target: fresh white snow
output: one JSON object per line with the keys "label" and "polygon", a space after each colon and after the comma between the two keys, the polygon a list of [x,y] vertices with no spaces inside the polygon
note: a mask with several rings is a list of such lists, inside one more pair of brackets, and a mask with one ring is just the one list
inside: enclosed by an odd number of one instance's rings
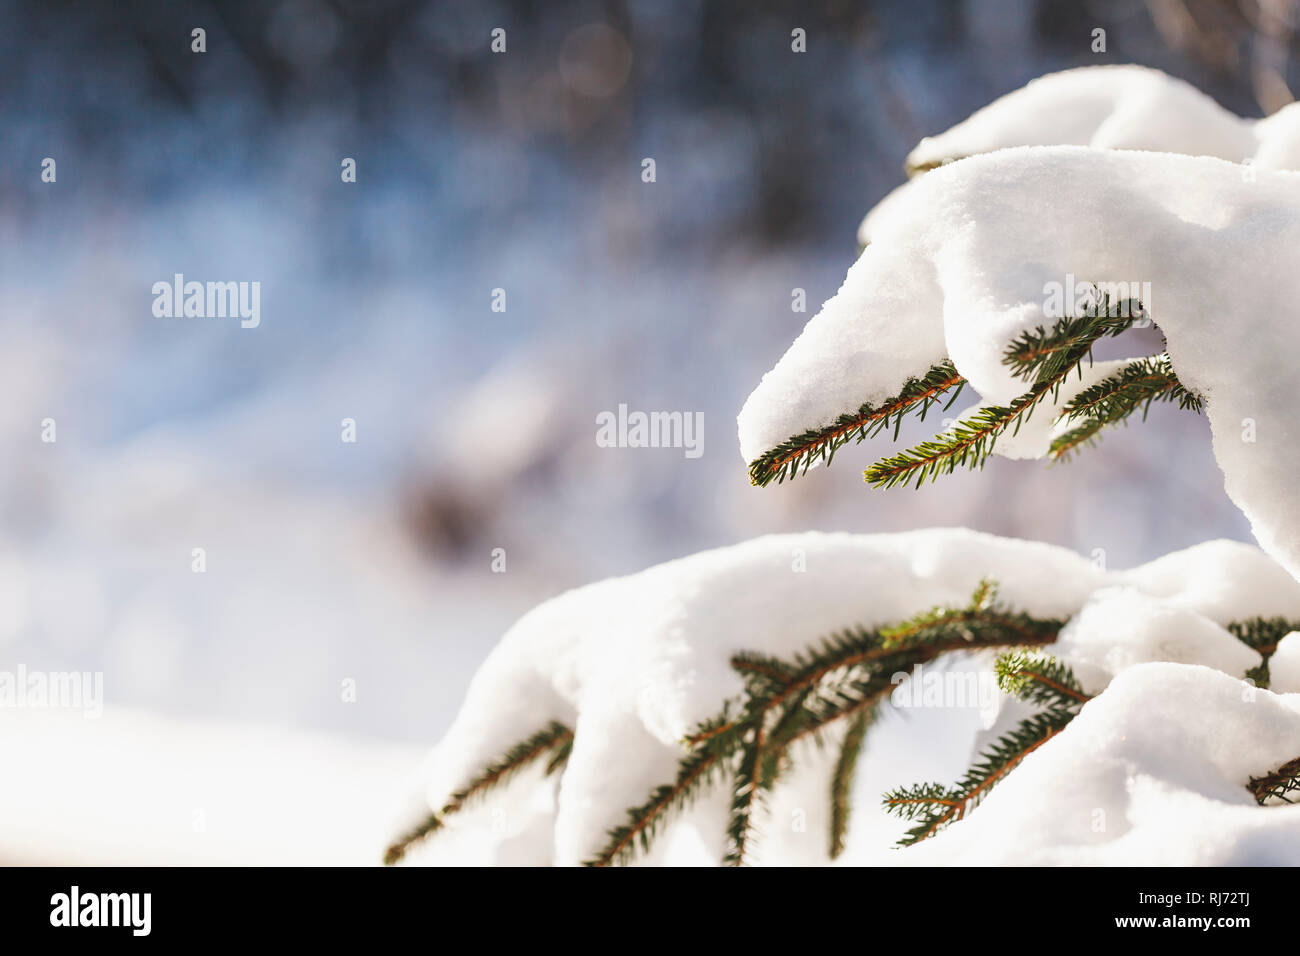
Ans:
{"label": "fresh white snow", "polygon": [[917,169],[1008,147],[1024,145],[1071,145],[1171,152],[1215,157],[1240,162],[1263,151],[1270,163],[1280,158],[1278,151],[1264,148],[1288,138],[1296,127],[1296,115],[1288,109],[1263,122],[1238,117],[1186,82],[1154,69],[1133,65],[1103,65],[1068,70],[1039,77],[1023,87],[996,100],[943,133],[922,139],[907,157],[908,168]]}
{"label": "fresh white snow", "polygon": [[[1155,69],[1133,65],[1104,65],[1078,68],[1042,76],[989,104],[941,134],[924,138],[907,157],[906,166],[913,172],[978,154],[1017,146],[1068,145],[1145,150],[1208,156],[1254,165],[1259,170],[1300,169],[1300,104],[1292,104],[1259,121],[1238,117],[1192,86]],[[858,232],[859,244],[866,245],[892,210],[900,206],[910,187],[910,181],[891,192],[864,217]]]}

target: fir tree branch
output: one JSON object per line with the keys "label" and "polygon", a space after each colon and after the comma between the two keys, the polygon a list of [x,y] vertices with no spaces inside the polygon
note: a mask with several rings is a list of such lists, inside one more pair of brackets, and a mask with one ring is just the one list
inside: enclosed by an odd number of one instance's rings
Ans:
{"label": "fir tree branch", "polygon": [[1122,420],[1142,406],[1145,415],[1151,403],[1157,401],[1176,401],[1183,410],[1202,411],[1203,401],[1183,386],[1175,374],[1167,354],[1162,353],[1156,356],[1140,359],[1130,363],[1106,378],[1085,389],[1065,404],[1060,416],[1065,420],[1094,419],[1109,424]]}
{"label": "fir tree branch", "polygon": [[1102,338],[1121,335],[1138,318],[1145,315],[1140,303],[1113,303],[1098,290],[1095,294],[1095,305],[1079,315],[1060,318],[1050,330],[1040,327],[1024,332],[1011,342],[1004,352],[1003,363],[1009,366],[1018,377],[1040,383],[1052,380],[1062,381],[1090,355],[1093,345]]}
{"label": "fir tree branch", "polygon": [[1280,767],[1260,777],[1251,777],[1246,788],[1253,794],[1260,805],[1264,805],[1271,800],[1293,803],[1298,802],[1290,796],[1300,793],[1300,756],[1284,764]]}
{"label": "fir tree branch", "polygon": [[837,858],[843,850],[851,813],[851,794],[857,763],[871,718],[869,713],[860,711],[854,717],[846,731],[832,777],[830,789],[831,809],[829,856],[833,859]]}
{"label": "fir tree branch", "polygon": [[[950,474],[960,466],[980,468],[991,454],[997,437],[1014,421],[1020,420],[1011,407],[987,406],[958,421],[948,430],[903,452],[883,458],[869,467],[863,474],[866,482],[877,488],[889,488],[915,480],[919,489],[927,480],[934,481],[942,474]],[[1022,403],[1021,409],[1028,407],[1028,403]]]}
{"label": "fir tree branch", "polygon": [[[982,468],[994,449],[998,437],[1010,429],[1014,435],[1047,396],[1056,397],[1065,380],[1091,358],[1091,349],[1100,338],[1122,334],[1141,313],[1139,304],[1136,312],[1126,303],[1112,304],[1107,296],[1098,291],[1097,308],[1082,315],[1062,318],[1049,330],[1040,327],[1023,333],[1006,348],[1003,360],[1016,375],[1032,382],[1029,389],[1006,406],[987,405],[955,423],[951,429],[906,451],[882,459],[865,470],[864,479],[874,487],[887,488],[914,482],[917,488],[961,467]],[[1061,454],[1095,435],[1100,426],[1089,431],[1076,431],[1062,447]],[[1179,391],[1189,402],[1194,400],[1189,392]]]}
{"label": "fir tree branch", "polygon": [[1082,423],[1052,440],[1048,456],[1055,461],[1066,457],[1080,446],[1091,442],[1103,427],[1123,422],[1140,408],[1144,421],[1153,402],[1176,402],[1180,409],[1201,412],[1204,405],[1200,397],[1188,391],[1178,379],[1166,353],[1134,361],[1110,376],[1082,391],[1067,403],[1059,416],[1062,421]]}
{"label": "fir tree branch", "polygon": [[573,730],[553,720],[547,727],[509,749],[501,758],[490,765],[463,788],[453,793],[440,810],[431,814],[388,847],[384,856],[384,862],[391,865],[399,861],[412,845],[443,828],[446,817],[460,811],[469,803],[494,788],[505,783],[522,769],[541,757],[550,756],[544,773],[548,775],[564,766],[572,749]]}
{"label": "fir tree branch", "polygon": [[1000,688],[1005,692],[1026,701],[1052,707],[1068,708],[1078,706],[1092,698],[1084,691],[1070,668],[1052,656],[1017,651],[999,656],[995,663],[995,670]]}
{"label": "fir tree branch", "polygon": [[736,772],[727,831],[727,846],[723,859],[724,866],[744,866],[746,852],[752,832],[752,821],[760,791],[765,790],[769,784],[762,772],[764,755],[763,720],[761,714],[753,728],[753,739],[743,747]]}
{"label": "fir tree branch", "polygon": [[909,846],[928,838],[950,823],[961,819],[980,802],[990,789],[1029,755],[1061,731],[1076,715],[1070,710],[1053,708],[1025,720],[1016,729],[995,742],[957,784],[950,788],[938,783],[930,783],[901,788],[884,794],[883,802],[886,809],[916,823],[899,842],[898,846]]}
{"label": "fir tree branch", "polygon": [[677,779],[656,788],[645,803],[628,810],[628,822],[609,831],[606,844],[596,855],[585,861],[585,866],[609,866],[631,862],[638,848],[646,852],[670,812],[686,808],[712,780],[727,756],[735,751],[745,724],[728,721],[726,713],[705,723],[687,739],[700,741],[693,751],[685,755],[677,767]]}
{"label": "fir tree branch", "polygon": [[909,379],[897,395],[876,405],[864,404],[855,412],[842,414],[833,424],[820,429],[812,429],[791,438],[760,456],[749,465],[751,484],[762,487],[774,482],[780,483],[807,471],[815,461],[824,460],[829,466],[836,451],[851,441],[860,442],[881,433],[893,420],[895,440],[903,418],[915,411],[921,420],[945,393],[952,392],[944,408],[951,407],[961,392],[965,380],[946,359],[919,378]]}
{"label": "fir tree branch", "polygon": [[1049,447],[1048,456],[1051,461],[1065,461],[1080,448],[1095,444],[1098,435],[1107,423],[1097,419],[1086,419],[1081,425],[1068,430],[1053,438]]}

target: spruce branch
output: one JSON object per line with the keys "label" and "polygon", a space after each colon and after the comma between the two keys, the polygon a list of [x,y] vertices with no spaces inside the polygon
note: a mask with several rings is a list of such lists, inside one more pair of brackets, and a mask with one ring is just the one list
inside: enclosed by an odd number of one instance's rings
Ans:
{"label": "spruce branch", "polygon": [[1079,315],[1063,317],[1055,322],[1051,329],[1040,327],[1023,332],[1006,347],[1002,361],[1019,377],[1037,384],[1050,381],[1062,381],[1086,359],[1090,360],[1092,346],[1102,338],[1118,336],[1128,329],[1137,318],[1146,316],[1139,303],[1135,306],[1130,302],[1112,303],[1107,295],[1097,291],[1095,305]]}
{"label": "spruce branch", "polygon": [[1085,389],[1065,404],[1060,416],[1066,420],[1093,419],[1109,424],[1125,419],[1139,408],[1143,409],[1144,418],[1151,403],[1158,401],[1176,401],[1181,409],[1201,412],[1203,401],[1183,386],[1174,372],[1167,353],[1157,355],[1133,361],[1101,381]]}
{"label": "spruce branch", "polygon": [[1264,805],[1271,801],[1280,801],[1286,803],[1295,803],[1294,795],[1300,794],[1300,758],[1296,758],[1284,764],[1278,768],[1260,777],[1251,777],[1246,788],[1253,794],[1260,805]]}
{"label": "spruce branch", "polygon": [[999,656],[994,666],[1001,690],[1026,701],[1046,705],[1047,709],[1019,724],[1017,728],[994,743],[953,787],[930,783],[901,788],[885,795],[884,804],[888,810],[916,823],[899,842],[898,846],[907,846],[928,838],[950,823],[960,819],[978,804],[992,787],[1002,779],[1030,753],[1057,734],[1076,716],[1080,707],[1090,699],[1069,667],[1053,656],[1022,650],[1016,650]]}
{"label": "spruce branch", "polygon": [[1048,395],[1055,399],[1066,379],[1091,357],[1092,346],[1102,337],[1121,334],[1134,320],[1125,309],[1111,305],[1108,297],[1101,295],[1097,312],[1059,320],[1050,331],[1040,328],[1024,332],[1007,347],[1003,360],[1020,377],[1033,381],[1029,389],[1006,406],[987,405],[955,423],[949,430],[906,451],[881,459],[864,472],[865,481],[878,489],[913,483],[918,488],[961,467],[982,468],[994,449],[997,438],[1009,429],[1013,435]]}
{"label": "spruce branch", "polygon": [[909,484],[915,479],[917,489],[944,474],[950,474],[960,466],[980,469],[992,452],[997,436],[1020,417],[1011,408],[1002,406],[987,406],[958,421],[948,430],[903,452],[883,458],[864,471],[864,479],[874,487],[885,488]]}
{"label": "spruce branch", "polygon": [[742,722],[731,721],[725,707],[723,713],[702,723],[687,739],[693,749],[679,763],[677,775],[673,782],[657,787],[644,803],[627,811],[628,822],[608,831],[606,844],[597,854],[583,863],[587,866],[600,867],[629,863],[639,849],[645,851],[662,828],[669,814],[685,808],[711,783],[726,759],[738,746],[746,725]]}
{"label": "spruce branch", "polygon": [[1099,419],[1086,419],[1082,424],[1068,430],[1053,438],[1049,447],[1048,456],[1051,461],[1065,461],[1080,448],[1094,445],[1100,432],[1107,424]]}
{"label": "spruce branch", "polygon": [[965,380],[946,359],[921,376],[908,380],[898,394],[876,405],[865,403],[855,412],[842,414],[831,425],[818,429],[812,429],[791,438],[757,458],[748,466],[751,484],[762,487],[774,482],[780,483],[804,473],[818,460],[824,460],[829,466],[836,451],[851,441],[860,442],[878,434],[893,424],[895,440],[903,418],[915,412],[922,421],[928,411],[946,394],[951,392],[944,407],[949,409],[959,396]]}
{"label": "spruce branch", "polygon": [[832,777],[830,789],[831,810],[829,855],[834,860],[843,852],[851,812],[850,798],[858,760],[871,719],[870,713],[860,711],[854,715],[845,733]]}
{"label": "spruce branch", "polygon": [[772,781],[764,776],[763,722],[761,714],[752,729],[752,739],[743,746],[735,777],[726,836],[726,848],[723,859],[724,866],[740,866],[746,864],[745,856],[752,833],[752,821],[762,791],[769,789]]}
{"label": "spruce branch", "polygon": [[995,663],[995,671],[1000,688],[1006,693],[1025,701],[1051,707],[1069,708],[1078,706],[1090,699],[1069,667],[1053,656],[1020,651],[999,655]]}
{"label": "spruce branch", "polygon": [[[881,701],[895,687],[897,676],[950,651],[1015,647],[994,665],[1002,690],[1048,708],[997,741],[955,785],[925,784],[893,791],[884,798],[887,808],[917,822],[901,845],[918,842],[966,814],[1026,756],[1061,730],[1089,698],[1069,668],[1055,658],[1026,649],[1054,642],[1064,621],[1036,618],[999,604],[995,583],[984,579],[964,607],[934,607],[898,624],[874,629],[852,628],[833,634],[788,660],[752,653],[738,653],[731,661],[746,687],[738,712],[728,700],[718,714],[700,723],[682,740],[686,750],[673,781],[655,788],[644,803],[627,811],[627,823],[609,830],[606,845],[586,863],[593,866],[624,864],[651,845],[671,814],[685,808],[721,775],[733,777],[726,863],[746,863],[755,837],[755,812],[776,782],[793,767],[794,744],[811,737],[820,742],[824,731],[838,721],[847,721],[830,786],[830,850],[833,857],[842,851],[850,819],[852,780],[867,731]],[[572,730],[553,721],[547,727],[513,747],[448,799],[444,806],[393,843],[384,862],[397,863],[411,845],[443,828],[445,819],[538,759],[546,758],[547,775],[563,768],[575,742]],[[1225,627],[1267,659],[1283,636],[1300,626],[1282,617],[1255,617]],[[1260,802],[1290,799],[1300,788],[1299,758],[1246,785]],[[1261,684],[1267,684],[1267,662]]]}
{"label": "spruce branch", "polygon": [[947,787],[938,783],[929,783],[900,788],[886,793],[882,801],[887,810],[916,823],[898,843],[900,847],[909,846],[928,838],[951,823],[962,818],[981,802],[987,792],[1026,757],[1061,731],[1076,716],[1074,711],[1061,708],[1052,708],[1023,721],[1017,728],[994,743],[953,787]]}
{"label": "spruce branch", "polygon": [[525,767],[544,756],[549,758],[544,772],[549,775],[559,769],[567,762],[574,736],[573,731],[559,722],[553,721],[540,731],[510,748],[502,757],[487,767],[464,787],[451,795],[441,809],[431,814],[389,846],[384,854],[384,862],[391,865],[399,861],[412,846],[443,827],[446,817],[460,811],[468,804],[494,788],[505,783]]}
{"label": "spruce branch", "polygon": [[1064,406],[1060,415],[1061,420],[1082,423],[1053,440],[1048,456],[1055,461],[1066,457],[1081,445],[1090,443],[1103,427],[1123,422],[1141,408],[1143,421],[1154,402],[1174,402],[1181,409],[1200,413],[1203,409],[1203,400],[1185,388],[1175,374],[1166,353],[1131,362],[1115,373],[1079,393]]}

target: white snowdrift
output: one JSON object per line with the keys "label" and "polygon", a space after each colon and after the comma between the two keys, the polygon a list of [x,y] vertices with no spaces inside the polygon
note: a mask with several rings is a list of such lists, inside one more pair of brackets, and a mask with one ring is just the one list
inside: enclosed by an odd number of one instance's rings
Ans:
{"label": "white snowdrift", "polygon": [[[1252,162],[1259,170],[1300,169],[1300,104],[1291,104],[1264,120],[1241,119],[1186,82],[1150,68],[1133,65],[1106,65],[1080,68],[1045,75],[989,104],[941,134],[924,138],[906,158],[907,168],[913,172],[983,153],[1019,146],[1071,145],[1166,152],[1215,157],[1235,162]],[[903,203],[911,182],[898,187],[867,214],[859,228],[859,244],[870,242],[884,218]]]}
{"label": "white snowdrift", "polygon": [[[536,608],[510,630],[476,675],[459,717],[429,759],[423,793],[405,822],[414,822],[510,747],[554,719],[576,729],[575,748],[558,786],[533,772],[486,800],[481,809],[447,817],[451,832],[434,836],[412,859],[572,865],[600,849],[605,831],[675,773],[683,735],[743,690],[727,660],[741,649],[787,657],[840,628],[894,623],[932,605],[962,605],[982,576],[995,578],[1006,604],[1042,616],[1079,616],[1056,649],[1085,668],[1092,691],[1137,662],[1168,660],[1225,667],[1224,687],[1245,688],[1240,676],[1259,656],[1234,641],[1221,625],[1253,615],[1300,616],[1300,585],[1253,546],[1222,541],[1207,543],[1126,572],[1103,571],[1072,551],[961,530],[935,529],[896,535],[807,534],[772,536],[696,555],[569,592]],[[1240,715],[1222,693],[1208,703],[1191,691],[1162,697],[1157,717],[1198,727],[1216,713],[1233,732],[1185,753],[1142,748],[1109,732],[1090,734],[1091,716],[1060,747],[1091,748],[1097,761],[1125,759],[1159,777],[1168,762],[1186,762],[1189,777],[1233,778],[1240,789],[1251,772],[1265,773],[1288,746],[1300,754],[1293,708],[1239,702]],[[825,799],[830,753],[809,746],[799,756],[799,767],[773,795],[759,845],[759,863],[826,862]],[[721,855],[727,793],[717,787],[662,836],[642,863],[716,863]],[[887,714],[868,740],[868,755],[877,754],[892,733],[905,754],[943,747],[931,736],[922,748],[916,732],[933,716],[932,728],[959,741],[949,774],[964,770],[975,729],[967,712]],[[890,778],[869,759],[858,777],[856,847],[863,854],[891,844],[902,828],[871,819],[872,809],[885,787],[915,780]],[[1109,808],[1116,828],[1124,819],[1125,793],[1110,778],[1071,771],[1067,778],[1084,806]],[[1007,841],[1005,852],[1047,853],[1031,841]],[[1129,820],[1137,843],[1144,826],[1169,826],[1168,821]],[[1237,745],[1236,763],[1218,763],[1218,748]],[[1266,816],[1272,809],[1251,810],[1239,799],[1229,810]],[[1055,759],[1049,745],[1023,765]],[[982,809],[957,828],[980,828]],[[1253,750],[1240,742],[1250,733],[1264,738]],[[987,671],[991,654],[966,661]],[[1085,712],[1104,711],[1109,690]],[[1115,627],[1110,612],[1128,617]],[[1285,746],[1268,742],[1289,733]],[[886,857],[899,862],[912,851]]]}
{"label": "white snowdrift", "polygon": [[[841,286],[750,396],[738,418],[742,454],[749,461],[790,436],[831,422],[841,413],[883,399],[947,355],[986,401],[1007,403],[1027,387],[1000,361],[1006,344],[1022,330],[1051,325],[1048,289],[1076,282],[1150,283],[1143,300],[1168,340],[1168,351],[1182,383],[1203,396],[1227,493],[1245,513],[1261,546],[1294,573],[1300,570],[1300,503],[1291,491],[1300,468],[1300,448],[1291,378],[1297,344],[1300,277],[1291,258],[1300,244],[1300,173],[1275,172],[1244,176],[1242,166],[1202,157],[1061,146],[1010,149],[962,160],[927,174],[910,187],[903,210],[890,216]],[[1038,411],[1030,427],[1047,429],[1051,416]]]}

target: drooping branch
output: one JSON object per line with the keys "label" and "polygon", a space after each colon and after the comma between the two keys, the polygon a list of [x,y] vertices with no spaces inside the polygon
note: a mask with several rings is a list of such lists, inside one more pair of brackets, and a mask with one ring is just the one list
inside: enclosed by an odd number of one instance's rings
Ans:
{"label": "drooping branch", "polygon": [[384,856],[385,864],[397,863],[413,845],[442,828],[446,817],[460,811],[468,804],[494,788],[503,784],[525,767],[544,756],[549,757],[545,772],[548,776],[563,767],[571,751],[574,735],[572,730],[559,722],[553,721],[542,730],[510,748],[501,758],[490,765],[464,787],[451,795],[439,811],[432,813],[388,847]]}
{"label": "drooping branch", "polygon": [[883,798],[886,809],[916,823],[899,842],[898,846],[908,846],[930,837],[949,824],[963,817],[980,802],[987,793],[1026,757],[1061,731],[1077,714],[1082,705],[1091,699],[1069,667],[1052,656],[1023,650],[1017,650],[998,657],[994,667],[1000,688],[1005,692],[1028,702],[1045,705],[1047,709],[1024,721],[986,750],[958,783],[951,787],[936,783],[913,785],[887,793]]}
{"label": "drooping branch", "polygon": [[1204,407],[1200,397],[1187,390],[1178,379],[1166,353],[1131,362],[1112,375],[1082,391],[1065,405],[1060,416],[1064,421],[1081,423],[1054,439],[1049,450],[1049,458],[1056,460],[1062,459],[1084,444],[1090,444],[1104,427],[1123,422],[1141,408],[1143,421],[1154,402],[1175,402],[1180,409],[1200,413]]}
{"label": "drooping branch", "polygon": [[[638,847],[644,849],[667,815],[681,806],[682,781],[693,785],[695,764],[704,754],[717,755],[709,767],[724,767],[734,776],[724,863],[745,864],[755,838],[755,817],[764,795],[792,765],[792,745],[845,717],[869,719],[875,704],[895,685],[895,675],[910,673],[914,667],[950,651],[998,647],[1043,645],[1054,640],[1064,622],[1033,617],[998,605],[993,582],[982,581],[965,607],[934,607],[892,627],[876,629],[854,628],[834,634],[788,661],[749,652],[734,654],[731,663],[745,684],[745,699],[737,717],[728,709],[687,736],[686,743],[692,750],[680,763],[677,783],[659,787],[646,803],[629,811],[629,823],[611,832],[607,847],[590,862],[596,866],[628,861]],[[847,814],[832,809],[833,826],[847,826]],[[845,764],[846,780],[852,768]]]}
{"label": "drooping branch", "polygon": [[1136,319],[1129,308],[1111,304],[1107,296],[1099,293],[1099,305],[1095,313],[1060,319],[1051,330],[1037,329],[1025,332],[1008,346],[1003,361],[1020,377],[1033,381],[1029,389],[1006,406],[987,405],[955,423],[949,430],[910,449],[882,459],[865,470],[864,479],[874,487],[887,488],[914,482],[917,488],[961,467],[982,468],[994,449],[998,437],[1010,430],[1013,435],[1047,397],[1055,399],[1067,378],[1091,358],[1091,349],[1100,338],[1120,334]]}
{"label": "drooping branch", "polygon": [[871,719],[870,712],[858,712],[851,720],[844,736],[832,777],[830,789],[831,811],[829,856],[833,859],[838,858],[843,851],[851,813],[851,795],[857,764]]}
{"label": "drooping branch", "polygon": [[[1036,618],[998,604],[992,582],[982,581],[965,607],[934,607],[895,625],[873,629],[851,627],[788,659],[753,653],[736,654],[731,661],[746,688],[738,710],[728,701],[720,713],[698,725],[682,742],[686,750],[673,781],[656,788],[643,804],[628,810],[627,822],[610,830],[605,846],[586,863],[597,867],[626,863],[650,846],[674,813],[682,811],[721,775],[733,779],[726,863],[747,863],[758,831],[756,815],[765,793],[794,768],[795,745],[847,719],[830,787],[830,847],[833,857],[843,849],[850,817],[851,782],[865,736],[880,702],[917,667],[951,651],[1004,647],[1016,649],[998,658],[994,668],[1003,691],[1048,708],[995,743],[956,785],[926,784],[887,794],[886,806],[916,822],[903,845],[925,838],[969,812],[990,789],[1034,750],[1063,729],[1089,698],[1069,668],[1054,658],[1029,649],[1053,643],[1064,621]],[[444,828],[444,819],[542,757],[548,774],[562,769],[574,744],[574,732],[556,721],[513,748],[450,797],[442,808],[392,844],[385,862],[397,862],[412,844]],[[1284,635],[1299,627],[1284,618],[1252,618],[1226,627],[1267,658]],[[1300,788],[1300,758],[1248,784],[1256,799],[1289,801]]]}
{"label": "drooping branch", "polygon": [[982,800],[989,790],[1025,758],[1061,731],[1076,715],[1070,710],[1053,708],[1025,720],[1017,728],[994,743],[958,783],[951,787],[936,783],[919,784],[890,791],[882,797],[886,809],[916,823],[899,842],[898,846],[909,846],[928,838],[949,824],[961,819]]}
{"label": "drooping branch", "polygon": [[[1148,314],[1140,300],[1113,299],[1103,286],[1087,286],[1079,315],[1063,317],[1048,328],[1027,329],[1007,346],[1002,361],[1030,386],[1008,405],[985,405],[963,417],[944,432],[905,451],[882,458],[863,473],[869,485],[886,488],[914,483],[918,487],[960,467],[981,468],[994,451],[999,436],[1017,431],[1049,396],[1056,400],[1065,381],[1086,362],[1091,363],[1093,346],[1102,338],[1119,335]],[[951,408],[965,383],[951,362],[946,360],[908,382],[897,396],[877,405],[866,404],[829,425],[794,436],[757,458],[750,466],[750,480],[759,487],[804,473],[817,461],[831,462],[836,451],[851,440],[862,441],[881,433],[892,421],[896,441],[903,417],[916,410],[921,418],[942,396],[951,394],[943,408]],[[1180,409],[1201,412],[1203,401],[1179,382],[1165,353],[1135,361],[1075,397],[1057,417],[1073,426],[1053,439],[1047,457],[1062,459],[1085,444],[1092,444],[1104,428],[1122,422],[1140,408],[1144,416],[1153,402],[1175,402]]]}
{"label": "drooping branch", "polygon": [[861,442],[880,433],[893,421],[895,440],[902,420],[914,412],[922,421],[931,407],[951,391],[944,409],[951,407],[961,392],[965,380],[947,360],[917,378],[910,379],[897,395],[878,404],[864,404],[855,412],[842,414],[834,423],[823,428],[809,430],[791,438],[757,458],[749,466],[750,481],[757,486],[766,486],[774,481],[780,483],[807,471],[815,461],[824,460],[829,465],[836,451],[851,441]]}

